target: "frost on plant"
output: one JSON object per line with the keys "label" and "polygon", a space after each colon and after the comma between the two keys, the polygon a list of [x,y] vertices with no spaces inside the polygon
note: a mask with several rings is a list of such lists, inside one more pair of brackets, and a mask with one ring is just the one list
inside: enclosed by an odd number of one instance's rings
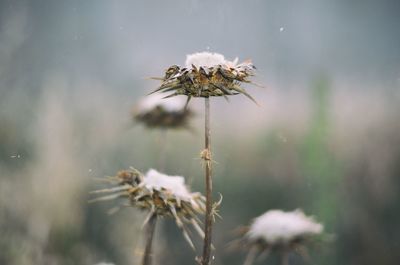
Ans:
{"label": "frost on plant", "polygon": [[313,235],[322,233],[323,227],[321,224],[315,222],[311,217],[307,217],[301,210],[296,210],[292,212],[284,212],[280,210],[271,210],[256,218],[250,227],[249,231],[247,232],[246,237],[251,241],[264,240],[267,244],[274,245],[281,244],[286,245],[295,240]]}
{"label": "frost on plant", "polygon": [[144,183],[147,188],[157,190],[163,190],[163,189],[172,194],[177,198],[190,201],[192,196],[192,195],[184,184],[186,182],[182,176],[168,176],[161,173],[154,169],[150,169],[146,174],[143,180]]}
{"label": "frost on plant", "polygon": [[[203,52],[199,53],[188,54],[185,62],[185,66],[188,68],[194,66],[198,68],[203,67],[208,68],[213,67],[217,65],[225,65],[226,63],[227,62],[222,54],[206,52]],[[235,61],[236,61],[237,64],[237,58]]]}
{"label": "frost on plant", "polygon": [[245,264],[250,265],[256,256],[262,254],[266,255],[272,251],[277,251],[281,253],[286,253],[293,251],[306,258],[308,257],[306,246],[307,241],[309,241],[314,237],[321,234],[323,231],[323,225],[317,222],[311,217],[306,216],[301,210],[298,209],[291,212],[286,212],[279,210],[271,210],[256,218],[255,219],[239,241],[241,246],[245,246],[249,251]]}
{"label": "frost on plant", "polygon": [[164,95],[157,93],[155,94],[149,95],[140,100],[138,104],[134,110],[133,116],[136,121],[142,123],[146,126],[150,128],[189,128],[189,119],[193,114],[191,110],[185,107],[185,99],[180,97],[176,97],[168,99],[163,99]]}
{"label": "frost on plant", "polygon": [[152,93],[160,91],[170,94],[165,97],[173,97],[179,95],[188,95],[188,102],[191,97],[201,97],[222,96],[226,97],[230,95],[244,94],[252,100],[255,101],[240,84],[245,83],[252,83],[249,78],[254,75],[255,66],[249,61],[245,61],[239,64],[237,58],[233,61],[226,60],[223,55],[216,53],[202,52],[187,55],[186,64],[184,68],[177,65],[173,65],[166,70],[163,78],[154,78],[162,81],[161,86]]}
{"label": "frost on plant", "polygon": [[110,200],[124,198],[128,200],[129,205],[140,209],[149,211],[148,216],[144,222],[145,225],[151,216],[155,215],[159,217],[169,217],[174,219],[177,225],[182,231],[185,238],[193,249],[194,247],[187,228],[185,224],[190,224],[201,237],[205,236],[199,225],[198,215],[203,215],[205,210],[205,198],[198,192],[192,193],[185,184],[184,178],[180,176],[169,176],[161,173],[156,170],[151,169],[144,175],[135,169],[119,171],[115,177],[108,177],[108,181],[114,186],[110,188],[93,191],[92,194],[106,194],[90,201],[92,202]]}

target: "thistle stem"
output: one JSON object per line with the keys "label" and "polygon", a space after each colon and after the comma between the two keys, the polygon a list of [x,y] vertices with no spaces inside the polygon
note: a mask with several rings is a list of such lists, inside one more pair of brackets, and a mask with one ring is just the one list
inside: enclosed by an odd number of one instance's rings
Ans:
{"label": "thistle stem", "polygon": [[152,248],[152,243],[155,231],[157,220],[157,215],[155,214],[153,214],[146,225],[146,243],[145,250],[143,258],[142,265],[151,265],[152,263],[152,255],[153,257]]}
{"label": "thistle stem", "polygon": [[202,265],[209,265],[210,261],[211,250],[212,234],[212,222],[213,224],[212,215],[212,172],[211,149],[211,141],[210,118],[210,101],[209,97],[205,97],[205,149],[202,156],[205,162],[205,170],[206,192],[206,204],[205,227],[205,235],[204,240],[202,261]]}

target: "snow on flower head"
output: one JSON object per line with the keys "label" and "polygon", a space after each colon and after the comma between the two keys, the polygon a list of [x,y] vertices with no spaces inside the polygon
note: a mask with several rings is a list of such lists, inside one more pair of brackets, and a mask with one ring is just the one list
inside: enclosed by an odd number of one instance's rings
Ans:
{"label": "snow on flower head", "polygon": [[228,68],[236,66],[238,62],[238,58],[236,57],[234,61],[230,61],[226,60],[224,56],[221,54],[217,53],[203,52],[198,52],[200,53],[195,53],[187,55],[185,64],[186,68],[192,68],[192,64],[193,65],[198,68],[202,67],[211,68],[209,67],[214,67],[219,65],[228,67]]}
{"label": "snow on flower head", "polygon": [[185,185],[184,177],[180,176],[171,176],[163,174],[154,169],[150,169],[144,177],[143,181],[145,186],[149,189],[161,190],[164,189],[170,192],[181,199],[185,199],[190,200],[191,194],[188,189]]}
{"label": "snow on flower head", "polygon": [[202,52],[198,52],[200,53],[195,53],[187,55],[185,64],[187,68],[192,68],[192,64],[198,68],[203,67],[213,67],[219,65],[224,65],[226,61],[223,55],[218,53]]}
{"label": "snow on flower head", "polygon": [[165,99],[162,99],[166,96],[161,94],[157,93],[156,94],[152,94],[145,97],[143,99],[139,101],[138,106],[138,111],[141,113],[146,113],[150,111],[151,111],[157,107],[160,107],[169,112],[176,112],[180,111],[184,108],[185,104],[185,99],[181,97],[177,97]]}
{"label": "snow on flower head", "polygon": [[186,228],[186,224],[191,225],[198,234],[203,237],[204,233],[198,223],[198,219],[197,215],[203,215],[205,212],[205,197],[200,193],[192,193],[186,185],[183,177],[179,176],[169,176],[151,168],[144,176],[139,170],[132,168],[128,170],[119,171],[116,176],[108,178],[110,182],[115,185],[112,187],[93,191],[92,194],[103,194],[103,196],[95,198],[91,202],[103,201],[119,199],[128,199],[129,204],[140,209],[149,211],[149,215],[146,219],[145,223],[149,220],[149,216],[155,215],[165,217],[173,218],[191,247],[194,248],[193,244]]}
{"label": "snow on flower head", "polygon": [[320,234],[323,229],[322,225],[314,221],[311,217],[307,217],[301,210],[297,210],[290,212],[286,212],[279,210],[270,210],[255,219],[246,235],[251,240],[255,241],[261,239],[270,244],[288,243],[296,239],[306,236]]}

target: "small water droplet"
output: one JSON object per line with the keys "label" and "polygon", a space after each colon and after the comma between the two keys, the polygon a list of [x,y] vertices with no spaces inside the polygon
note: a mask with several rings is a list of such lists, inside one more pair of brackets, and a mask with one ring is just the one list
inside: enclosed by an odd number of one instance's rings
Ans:
{"label": "small water droplet", "polygon": [[207,46],[206,49],[208,52],[210,50],[210,46]]}
{"label": "small water droplet", "polygon": [[280,27],[279,31],[282,32],[284,31],[284,27]]}

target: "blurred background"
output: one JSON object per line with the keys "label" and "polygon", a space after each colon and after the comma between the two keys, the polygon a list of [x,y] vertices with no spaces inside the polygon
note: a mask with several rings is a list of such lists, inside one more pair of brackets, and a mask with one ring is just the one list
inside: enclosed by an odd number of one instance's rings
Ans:
{"label": "blurred background", "polygon": [[[0,8],[0,264],[92,264],[108,262],[118,265],[138,264],[144,246],[140,228],[145,214],[129,207],[110,217],[106,213],[116,202],[88,204],[88,191],[101,187],[95,178],[113,175],[119,170],[133,166],[144,172],[155,166],[159,152],[160,132],[146,129],[132,122],[131,111],[136,102],[160,83],[145,78],[160,75],[171,64],[184,64],[186,54],[202,51],[220,52],[228,59],[252,59],[258,70],[254,80],[267,88],[246,87],[262,106],[257,106],[243,96],[232,97],[229,103],[217,98],[212,100],[212,145],[215,159],[214,182],[215,197],[222,193],[221,217],[214,228],[215,256],[214,264],[242,264],[246,251],[230,252],[226,245],[235,238],[233,230],[240,225],[248,225],[253,218],[270,209],[292,210],[300,208],[324,224],[327,233],[335,236],[335,240],[312,247],[311,254],[314,264],[400,264],[400,72],[400,1],[344,1],[307,0],[295,1],[213,1],[209,0],[139,1],[78,0],[64,1],[43,0],[29,1],[1,0]],[[166,174],[185,176],[194,191],[204,191],[202,166],[198,155],[203,147],[203,101],[195,98],[190,104],[197,114],[192,123],[193,131],[168,131]],[[193,252],[172,220],[163,220],[158,227],[156,238],[157,264],[195,264]],[[304,264],[301,258],[292,254],[289,264]],[[278,264],[278,257],[273,257],[256,264]],[[197,239],[198,254],[201,250],[201,241]]]}

